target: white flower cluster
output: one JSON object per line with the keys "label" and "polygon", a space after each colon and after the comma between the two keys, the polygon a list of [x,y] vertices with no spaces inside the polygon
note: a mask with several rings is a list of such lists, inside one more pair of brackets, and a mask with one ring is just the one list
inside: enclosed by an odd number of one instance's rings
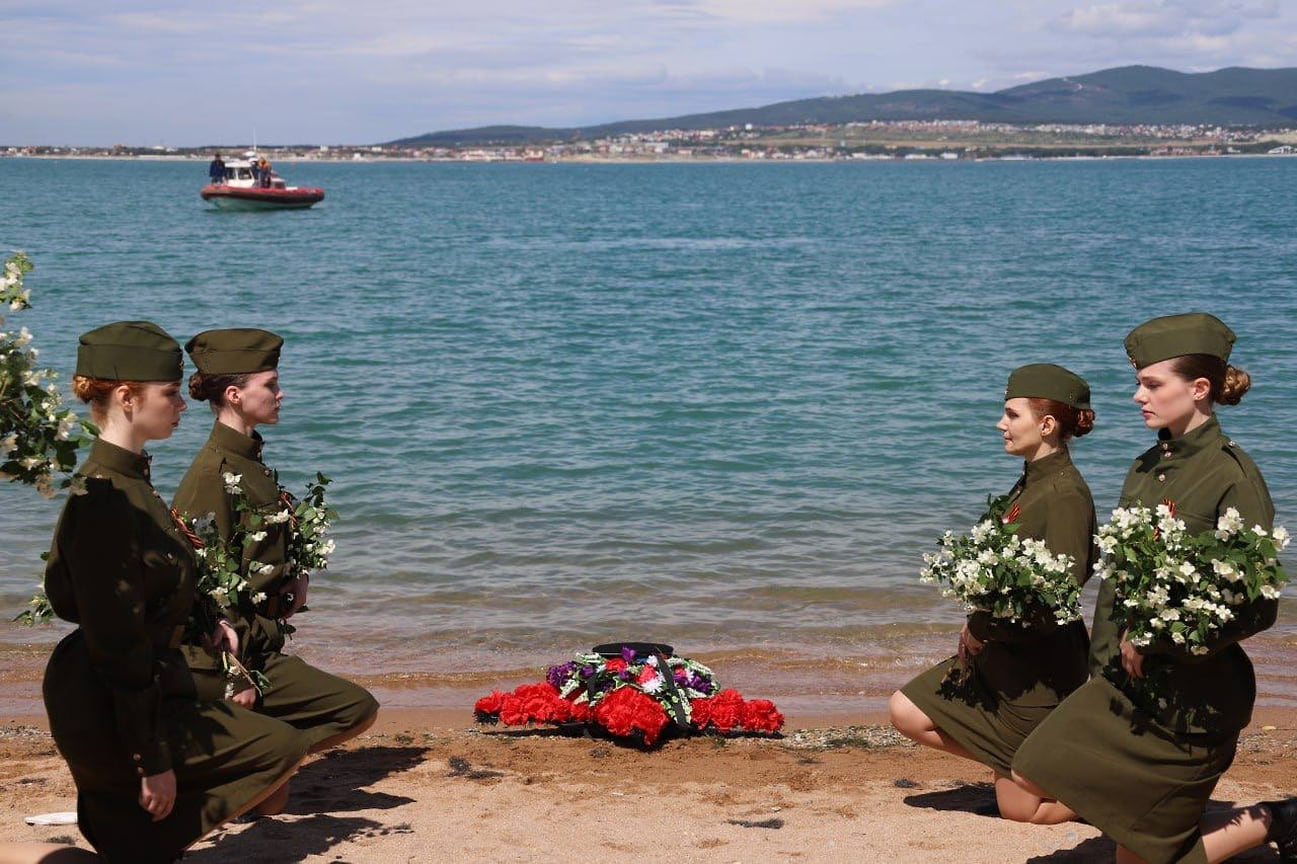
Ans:
{"label": "white flower cluster", "polygon": [[[84,439],[79,433],[84,427],[72,411],[64,406],[52,370],[35,368],[40,353],[32,344],[33,336],[25,326],[15,332],[0,329],[0,479],[22,482],[34,486],[45,498],[55,495],[55,474],[70,472],[75,465],[76,451]],[[0,308],[7,304],[10,309],[19,311],[29,307],[29,291],[23,287],[23,277],[33,268],[30,260],[20,251],[5,261],[0,279]],[[0,315],[0,328],[6,320]]]}
{"label": "white flower cluster", "polygon": [[1277,557],[1290,541],[1287,531],[1280,526],[1270,533],[1258,524],[1249,529],[1237,509],[1230,507],[1220,516],[1214,529],[1195,536],[1187,533],[1186,525],[1166,503],[1154,507],[1115,508],[1110,521],[1101,527],[1095,539],[1101,555],[1094,572],[1103,580],[1115,580],[1117,602],[1114,614],[1132,644],[1143,647],[1163,638],[1200,656],[1210,652],[1210,643],[1227,623],[1236,619],[1246,605],[1259,598],[1277,599],[1286,579]]}
{"label": "white flower cluster", "polygon": [[338,514],[326,504],[325,487],[332,481],[323,474],[318,474],[314,483],[308,483],[305,498],[295,503],[285,491],[282,497],[293,504],[293,510],[285,518],[292,518],[289,530],[289,572],[293,574],[316,572],[327,568],[330,555],[336,550],[335,542],[328,537],[332,521]]}
{"label": "white flower cluster", "polygon": [[[30,307],[30,295],[29,290],[23,287],[24,275],[33,268],[31,263],[23,253],[19,252],[5,261],[0,279],[0,303],[7,304],[10,310],[19,311]],[[0,326],[4,323],[3,317],[0,317]]]}
{"label": "white flower cluster", "polygon": [[993,504],[991,514],[972,528],[968,536],[959,537],[950,532],[944,533],[939,553],[924,555],[925,566],[920,574],[921,582],[942,584],[942,596],[957,598],[970,611],[988,612],[995,618],[1021,623],[1037,619],[1041,612],[1048,611],[1059,624],[1080,619],[1080,587],[1069,573],[1075,562],[1070,556],[1053,554],[1042,540],[1019,538],[1017,524],[1005,524],[998,515],[999,508]]}

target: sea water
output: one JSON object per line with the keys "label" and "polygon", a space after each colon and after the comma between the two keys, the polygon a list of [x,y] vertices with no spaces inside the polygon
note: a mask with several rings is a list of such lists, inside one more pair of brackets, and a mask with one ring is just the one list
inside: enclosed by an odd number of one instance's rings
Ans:
{"label": "sea water", "polygon": [[[670,640],[680,652],[803,671],[807,690],[866,691],[858,676],[881,669],[880,692],[949,649],[962,611],[916,577],[942,530],[967,530],[991,494],[1007,491],[1021,471],[996,432],[1007,372],[1025,362],[1059,362],[1089,379],[1097,428],[1071,448],[1104,517],[1134,456],[1153,441],[1134,404],[1122,336],[1148,317],[1201,309],[1218,315],[1240,334],[1233,361],[1253,374],[1254,390],[1221,421],[1264,470],[1283,523],[1297,515],[1297,468],[1288,446],[1297,390],[1297,158],[842,164],[560,164],[292,163],[276,165],[292,183],[325,187],[327,199],[309,211],[228,214],[201,202],[206,162],[0,159],[0,250],[25,249],[37,267],[28,279],[35,308],[9,318],[35,332],[42,359],[70,380],[78,333],[113,320],[149,318],[183,341],[202,328],[259,326],[286,337],[280,374],[287,394],[279,426],[264,428],[267,460],[291,491],[323,471],[339,516],[332,567],[315,577],[293,649],[347,673],[426,682],[527,670],[599,641],[627,637]],[[11,485],[0,489],[0,612],[10,619],[32,593],[60,504]],[[173,439],[152,444],[155,484],[168,498],[211,427],[210,410],[193,403]],[[66,626],[30,631],[6,624],[0,638],[14,657],[41,657]],[[1296,619],[1289,603],[1262,656],[1263,674],[1281,675]]]}

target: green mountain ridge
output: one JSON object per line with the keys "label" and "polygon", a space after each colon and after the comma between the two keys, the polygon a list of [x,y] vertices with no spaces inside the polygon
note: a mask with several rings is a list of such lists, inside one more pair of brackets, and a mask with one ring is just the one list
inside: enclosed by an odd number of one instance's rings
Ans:
{"label": "green mountain ridge", "polygon": [[553,128],[503,125],[435,132],[389,142],[385,146],[416,147],[476,144],[521,144],[579,140],[670,129],[695,130],[747,125],[760,127],[881,121],[928,120],[967,120],[1015,124],[1204,125],[1297,128],[1297,68],[1265,69],[1230,67],[1206,73],[1186,73],[1155,67],[1136,65],[1038,81],[990,93],[926,89],[803,99],[755,107],[653,119],[624,121],[583,127]]}

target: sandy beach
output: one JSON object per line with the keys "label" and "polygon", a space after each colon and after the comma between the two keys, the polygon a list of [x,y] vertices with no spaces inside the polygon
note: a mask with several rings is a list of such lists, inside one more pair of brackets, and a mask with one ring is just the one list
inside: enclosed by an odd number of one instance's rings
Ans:
{"label": "sandy beach", "polygon": [[[782,738],[694,738],[672,740],[650,753],[602,739],[567,737],[550,730],[475,726],[466,710],[386,709],[370,734],[310,760],[293,781],[293,799],[284,815],[235,824],[198,844],[185,858],[197,864],[295,862],[551,861],[569,857],[618,862],[913,861],[1101,863],[1112,859],[1113,846],[1089,825],[1021,826],[977,813],[993,801],[988,771],[973,763],[914,747],[890,731],[881,715],[791,716]],[[36,840],[85,844],[74,826],[34,827],[24,824],[25,815],[74,809],[74,785],[39,716],[0,717],[0,841]],[[1236,762],[1213,798],[1221,806],[1291,793],[1297,769],[1297,711],[1263,708],[1243,736]],[[1275,853],[1262,849],[1236,861],[1273,862]]]}

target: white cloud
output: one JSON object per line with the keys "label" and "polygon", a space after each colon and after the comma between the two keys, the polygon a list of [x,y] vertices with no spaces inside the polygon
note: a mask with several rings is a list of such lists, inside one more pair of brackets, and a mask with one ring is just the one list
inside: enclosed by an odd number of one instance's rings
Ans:
{"label": "white cloud", "polygon": [[819,21],[840,13],[882,8],[893,5],[898,0],[697,0],[695,6],[710,16],[732,22],[759,23]]}

